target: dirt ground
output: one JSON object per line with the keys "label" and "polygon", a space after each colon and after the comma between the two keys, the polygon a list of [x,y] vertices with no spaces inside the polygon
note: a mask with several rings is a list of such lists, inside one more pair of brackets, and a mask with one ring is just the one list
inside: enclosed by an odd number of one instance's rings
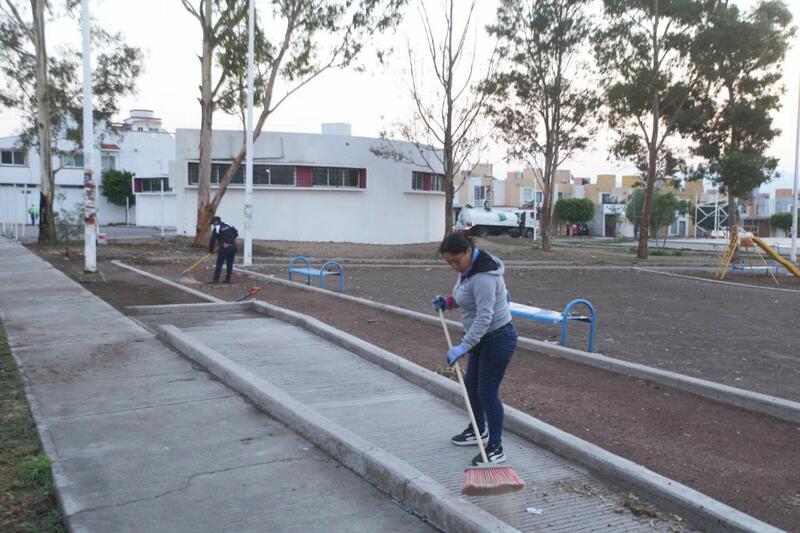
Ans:
{"label": "dirt ground", "polygon": [[[506,402],[560,428],[690,486],[786,530],[800,530],[800,464],[797,460],[798,426],[717,403],[668,388],[520,349],[503,384],[503,397]],[[753,339],[759,328],[741,330],[746,321],[731,325],[714,309],[720,305],[740,307],[747,315],[797,304],[797,295],[742,288],[731,291],[703,282],[623,270],[570,270],[555,268],[509,270],[508,283],[514,299],[556,309],[575,296],[587,297],[599,307],[598,351],[750,388],[771,387],[797,395],[797,338],[776,338],[775,331],[792,331],[789,321],[767,321],[770,330]],[[237,274],[232,285],[190,285],[229,301],[258,285],[265,287],[259,297],[277,305],[307,313],[428,368],[442,372],[443,336],[437,328],[340,300],[246,278]],[[197,301],[194,297],[110,265],[109,258],[118,258],[174,280],[198,252],[165,246],[127,246],[101,248],[98,261],[102,275],[83,275],[79,256],[68,262],[59,251],[34,249],[56,266],[123,311],[126,305]],[[347,293],[427,312],[432,293],[449,292],[454,276],[445,267],[347,268]],[[517,322],[522,335],[554,339],[558,328]],[[586,339],[577,323],[570,345],[583,347]],[[193,274],[198,281],[211,279],[210,265],[204,265]],[[272,249],[275,257],[290,255],[305,247]],[[285,269],[275,269],[275,275],[285,279]],[[161,260],[171,252],[179,261]],[[700,326],[710,315],[713,327]]]}

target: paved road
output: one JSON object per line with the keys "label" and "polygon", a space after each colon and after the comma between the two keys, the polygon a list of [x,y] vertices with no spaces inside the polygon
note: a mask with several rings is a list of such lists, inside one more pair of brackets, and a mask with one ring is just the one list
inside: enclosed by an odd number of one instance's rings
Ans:
{"label": "paved road", "polygon": [[430,527],[394,504],[390,499],[309,443],[173,352],[147,331],[17,244],[0,237],[0,314],[14,355],[27,382],[31,407],[47,452],[53,460],[54,479],[72,532],[332,531],[428,531]]}

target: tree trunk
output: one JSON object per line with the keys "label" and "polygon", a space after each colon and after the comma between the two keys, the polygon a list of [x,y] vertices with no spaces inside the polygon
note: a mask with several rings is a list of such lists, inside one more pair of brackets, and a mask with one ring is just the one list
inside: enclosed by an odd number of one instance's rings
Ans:
{"label": "tree trunk", "polygon": [[453,223],[452,212],[455,190],[454,180],[459,170],[454,168],[454,161],[452,137],[449,131],[445,131],[443,151],[443,168],[445,184],[444,183],[446,197],[445,201],[444,224],[444,235],[447,235],[451,230]]}
{"label": "tree trunk", "polygon": [[210,236],[210,222],[217,208],[210,205],[210,183],[212,167],[212,127],[214,106],[211,82],[213,53],[215,47],[213,41],[212,10],[210,1],[203,12],[204,20],[202,53],[201,60],[201,121],[199,155],[199,171],[196,226],[196,230],[193,246],[206,246]]}
{"label": "tree trunk", "polygon": [[55,226],[53,206],[54,194],[54,178],[52,170],[50,111],[50,106],[48,86],[48,63],[45,36],[45,11],[44,0],[33,0],[33,37],[36,54],[36,87],[35,94],[37,110],[37,132],[39,144],[41,187],[39,209],[39,243],[55,243]]}
{"label": "tree trunk", "polygon": [[659,94],[659,71],[660,67],[659,58],[660,49],[658,40],[659,12],[659,0],[654,0],[653,4],[655,17],[654,21],[652,39],[652,67],[653,81],[651,99],[651,116],[652,120],[651,137],[647,142],[649,155],[648,164],[648,172],[646,190],[643,205],[637,254],[637,258],[645,260],[648,258],[648,246],[650,223],[650,213],[657,172],[657,154],[659,138],[660,113]]}
{"label": "tree trunk", "polygon": [[[546,150],[542,184],[543,192],[543,200],[541,216],[540,219],[541,229],[542,251],[551,251],[551,236],[554,202],[553,204],[555,176],[554,159],[548,143],[548,147]],[[534,180],[536,178],[534,172]]]}
{"label": "tree trunk", "polygon": [[728,217],[729,237],[729,241],[733,241],[735,237],[735,233],[737,232],[738,220],[738,214],[736,209],[735,198],[732,190],[729,186],[727,191],[728,201]]}

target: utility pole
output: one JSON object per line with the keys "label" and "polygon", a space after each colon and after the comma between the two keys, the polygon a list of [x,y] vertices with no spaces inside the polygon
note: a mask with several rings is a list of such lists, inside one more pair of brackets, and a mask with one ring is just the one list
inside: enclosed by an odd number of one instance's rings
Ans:
{"label": "utility pole", "polygon": [[248,13],[248,48],[247,71],[247,104],[245,186],[244,221],[244,243],[243,266],[252,266],[252,258],[253,192],[253,118],[254,82],[253,78],[254,60],[254,0],[249,0]]}
{"label": "utility pole", "polygon": [[93,120],[91,52],[89,7],[88,0],[82,0],[81,5],[82,44],[83,52],[83,145],[84,167],[84,251],[85,261],[84,272],[97,273],[96,254],[97,220],[97,190],[96,183],[93,178],[93,151],[94,143]]}
{"label": "utility pole", "polygon": [[797,263],[797,247],[798,225],[798,191],[800,179],[800,89],[800,84],[798,84],[798,100],[796,137],[794,175],[793,190],[792,215],[792,234],[791,243],[790,262]]}

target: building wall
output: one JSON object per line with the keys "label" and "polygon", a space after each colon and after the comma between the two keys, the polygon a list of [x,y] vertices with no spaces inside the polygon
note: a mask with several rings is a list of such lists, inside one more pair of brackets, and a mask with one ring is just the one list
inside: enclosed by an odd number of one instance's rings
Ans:
{"label": "building wall", "polygon": [[173,228],[177,225],[176,206],[176,196],[174,192],[164,194],[163,205],[163,210],[160,193],[140,193],[136,195],[135,223],[137,226],[160,227],[162,223],[162,211],[163,213],[163,226]]}
{"label": "building wall", "polygon": [[[426,168],[378,157],[369,150],[379,146],[380,139],[326,135],[264,132],[254,144],[254,157],[257,163],[281,165],[366,168],[366,188],[360,189],[265,186],[255,186],[253,198],[254,238],[280,240],[348,242],[384,244],[395,244],[438,241],[444,232],[444,193],[431,191],[412,191],[412,171],[431,172]],[[177,212],[177,229],[179,234],[195,235],[197,187],[188,185],[188,161],[199,161],[199,130],[177,130],[176,135],[176,157],[170,173],[170,182],[176,194]],[[225,220],[243,230],[244,191],[242,186],[230,186],[217,212]],[[214,135],[212,159],[220,161],[230,160],[239,149],[242,134],[235,131],[216,131]],[[394,142],[397,149],[417,150],[409,143]]]}

